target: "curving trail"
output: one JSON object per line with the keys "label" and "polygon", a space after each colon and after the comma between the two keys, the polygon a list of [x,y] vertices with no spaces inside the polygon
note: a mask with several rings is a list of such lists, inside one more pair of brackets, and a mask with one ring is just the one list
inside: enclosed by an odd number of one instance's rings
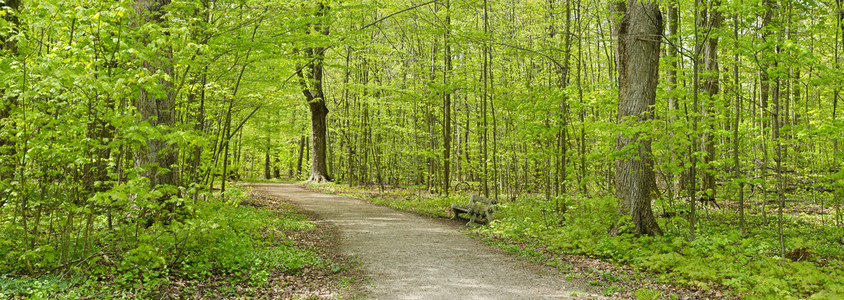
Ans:
{"label": "curving trail", "polygon": [[[311,192],[292,184],[262,183],[249,183],[255,191],[273,197],[281,198],[336,225],[340,234],[340,248],[343,253],[356,257],[362,261],[363,269],[370,278],[369,297],[375,299],[571,299],[575,284],[565,280],[563,275],[551,268],[529,263],[510,256],[499,249],[487,246],[461,233],[461,227],[455,223],[423,217],[371,204],[355,198]],[[578,291],[578,295],[587,295]]]}

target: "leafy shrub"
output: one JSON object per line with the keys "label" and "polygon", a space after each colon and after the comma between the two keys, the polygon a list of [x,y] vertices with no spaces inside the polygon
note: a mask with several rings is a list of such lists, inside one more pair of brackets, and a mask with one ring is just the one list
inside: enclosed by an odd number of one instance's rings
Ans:
{"label": "leafy shrub", "polygon": [[[95,293],[105,295],[155,298],[162,288],[175,279],[202,280],[211,276],[228,276],[232,284],[265,285],[272,271],[295,272],[307,267],[327,265],[314,251],[296,248],[286,236],[286,232],[308,230],[315,226],[288,206],[275,211],[242,205],[248,198],[246,191],[234,188],[217,198],[186,205],[186,210],[191,212],[189,217],[183,217],[167,222],[155,222],[149,228],[131,223],[116,224],[112,231],[102,230],[92,231],[91,240],[100,250],[62,271],[71,280],[63,280],[46,274],[37,278],[16,277],[8,270],[26,270],[25,258],[43,268],[56,265],[64,249],[43,245],[29,251],[13,250],[14,243],[5,239],[0,240],[0,268],[8,273],[0,279],[0,298],[22,297],[35,299],[52,298],[77,298],[73,295]],[[0,229],[14,235],[15,227],[7,226]]]}
{"label": "leafy shrub", "polygon": [[73,286],[79,284],[78,280],[64,280],[51,275],[46,275],[39,278],[11,278],[6,275],[0,275],[0,299],[6,299],[15,297],[19,297],[29,299],[74,299],[82,296],[72,290]]}

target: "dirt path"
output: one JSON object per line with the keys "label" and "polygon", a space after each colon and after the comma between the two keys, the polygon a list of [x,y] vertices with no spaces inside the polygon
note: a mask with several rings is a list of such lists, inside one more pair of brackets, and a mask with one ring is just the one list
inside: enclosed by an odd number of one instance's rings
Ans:
{"label": "dirt path", "polygon": [[354,198],[310,192],[292,184],[256,183],[250,185],[257,192],[287,200],[303,210],[311,212],[324,219],[337,225],[341,237],[340,248],[345,254],[357,257],[362,261],[364,271],[371,277],[369,297],[375,299],[569,299],[576,288],[554,269],[521,261],[496,248],[490,247],[461,233],[459,225],[423,217],[367,203]]}

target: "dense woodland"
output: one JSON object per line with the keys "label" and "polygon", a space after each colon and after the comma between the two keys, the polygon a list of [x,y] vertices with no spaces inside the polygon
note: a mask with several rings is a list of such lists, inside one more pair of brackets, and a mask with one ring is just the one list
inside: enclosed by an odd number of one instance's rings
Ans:
{"label": "dense woodland", "polygon": [[[574,0],[295,1],[283,0],[0,0],[0,176],[0,273],[14,277],[90,273],[102,277],[114,270],[144,270],[157,275],[132,275],[125,282],[150,281],[191,262],[188,253],[201,250],[205,210],[240,199],[230,181],[283,178],[314,183],[333,182],[382,190],[409,189],[416,195],[482,194],[542,216],[536,235],[549,236],[557,229],[589,223],[589,215],[606,219],[595,232],[609,240],[651,244],[654,237],[677,247],[660,253],[662,262],[582,246],[560,247],[561,251],[613,259],[659,273],[672,273],[673,252],[690,258],[683,248],[754,249],[749,261],[762,257],[776,261],[757,268],[795,269],[776,260],[797,255],[814,257],[796,269],[819,279],[797,283],[784,271],[771,275],[682,273],[688,285],[719,284],[744,295],[812,296],[830,297],[844,293],[841,279],[844,257],[844,215],[842,211],[844,109],[844,8],[841,1],[749,0],[584,1]],[[559,244],[576,244],[558,235],[548,238]],[[103,270],[87,266],[100,264],[114,268]]]}

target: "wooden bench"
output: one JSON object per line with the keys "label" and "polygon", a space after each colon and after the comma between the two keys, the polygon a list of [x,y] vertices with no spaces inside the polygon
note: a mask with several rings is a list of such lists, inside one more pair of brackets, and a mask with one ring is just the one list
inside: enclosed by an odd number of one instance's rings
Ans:
{"label": "wooden bench", "polygon": [[[472,195],[467,205],[453,204],[451,207],[453,214],[452,219],[459,218],[470,221],[465,225],[469,226],[476,223],[487,224],[491,221],[491,215],[495,209],[495,204],[497,204],[497,200],[493,198],[488,198],[477,195]],[[469,218],[461,217],[460,214],[464,214],[469,216]]]}

